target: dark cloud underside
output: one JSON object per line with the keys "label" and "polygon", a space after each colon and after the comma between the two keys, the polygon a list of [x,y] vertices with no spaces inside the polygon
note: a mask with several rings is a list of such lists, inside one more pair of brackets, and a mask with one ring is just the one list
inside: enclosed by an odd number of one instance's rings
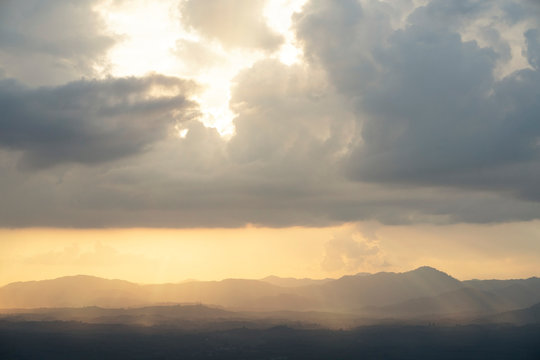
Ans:
{"label": "dark cloud underside", "polygon": [[312,1],[298,18],[298,32],[311,58],[321,63],[340,92],[355,103],[359,132],[357,144],[351,153],[344,171],[353,179],[368,182],[492,189],[514,192],[526,198],[535,197],[536,180],[540,174],[540,149],[538,145],[540,134],[539,113],[540,75],[535,65],[537,40],[535,28],[526,32],[528,59],[533,68],[516,71],[500,81],[494,74],[496,62],[501,55],[492,49],[482,47],[475,41],[465,41],[459,30],[461,25],[492,10],[495,2],[469,1],[433,1],[411,13],[405,28],[393,31],[387,28],[391,21],[389,12],[370,3],[364,8],[354,1],[343,1],[338,5]]}
{"label": "dark cloud underside", "polygon": [[[23,151],[23,165],[35,168],[42,168],[68,162],[92,164],[115,159],[139,153],[156,141],[166,136],[168,130],[174,123],[183,121],[194,113],[196,109],[195,104],[184,97],[192,91],[190,83],[177,79],[154,75],[143,78],[124,78],[99,81],[80,81],[53,88],[27,89],[10,80],[0,81],[0,105],[2,112],[0,119],[0,147]],[[175,93],[171,96],[150,96],[151,90],[158,91],[169,90]]]}
{"label": "dark cloud underside", "polygon": [[117,39],[114,35],[105,32],[105,22],[94,9],[97,3],[93,0],[27,0],[23,1],[13,0],[3,0],[0,4],[0,69],[4,68],[5,76],[15,78],[29,85],[45,85],[58,84],[78,79],[82,76],[92,76],[96,74],[96,67],[106,66],[106,51],[116,43]]}

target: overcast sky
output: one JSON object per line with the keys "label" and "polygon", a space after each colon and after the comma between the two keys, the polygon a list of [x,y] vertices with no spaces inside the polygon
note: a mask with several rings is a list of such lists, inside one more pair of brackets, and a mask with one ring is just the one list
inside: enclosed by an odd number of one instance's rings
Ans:
{"label": "overcast sky", "polygon": [[[158,1],[82,0],[5,0],[0,3],[0,228],[242,228],[248,225],[268,228],[325,227],[367,222],[385,226],[414,226],[492,225],[535,221],[540,215],[540,2],[533,0],[271,0],[162,0]],[[369,246],[360,251],[368,255],[375,250]]]}

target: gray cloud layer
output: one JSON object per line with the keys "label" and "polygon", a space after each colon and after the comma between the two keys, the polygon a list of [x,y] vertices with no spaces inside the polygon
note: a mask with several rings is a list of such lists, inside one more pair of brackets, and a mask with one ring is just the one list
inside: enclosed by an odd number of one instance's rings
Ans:
{"label": "gray cloud layer", "polygon": [[[48,87],[26,87],[10,79],[0,80],[0,100],[3,112],[0,118],[0,190],[3,200],[0,209],[0,226],[240,226],[250,223],[272,226],[309,225],[319,226],[368,219],[389,223],[493,222],[535,219],[540,215],[540,193],[535,183],[540,176],[540,124],[539,29],[534,2],[504,1],[433,0],[415,10],[411,1],[311,1],[295,16],[294,30],[305,51],[306,63],[287,66],[269,58],[238,74],[229,106],[239,115],[235,117],[236,134],[228,142],[196,119],[196,105],[186,99],[194,92],[194,84],[153,74],[149,77],[70,82]],[[222,6],[221,2],[185,2],[184,19],[206,36],[216,38],[223,33],[208,25],[215,12],[204,18],[204,6]],[[496,71],[517,55],[512,45],[524,43],[523,54],[530,67],[513,70],[503,77]],[[273,47],[264,41],[248,42],[230,35],[218,39],[226,46]],[[179,122],[189,131],[184,139],[174,136],[173,126]],[[240,10],[259,15],[263,6],[258,1],[254,8]],[[256,34],[265,24],[246,23]]]}
{"label": "gray cloud layer", "polygon": [[[379,3],[368,3],[364,8],[355,1],[340,2],[340,6],[317,1],[311,2],[298,20],[298,31],[312,60],[321,62],[338,90],[355,103],[360,133],[345,170],[352,179],[374,182],[439,186],[454,186],[487,189],[495,188],[517,193],[526,198],[537,197],[536,180],[540,174],[539,115],[540,76],[535,61],[537,43],[536,28],[525,32],[528,59],[533,68],[516,71],[502,80],[497,80],[494,73],[496,62],[501,55],[491,48],[481,48],[476,41],[465,41],[459,32],[465,23],[491,10],[497,2],[475,1],[434,1],[412,12],[405,28],[394,31],[389,29],[391,12]],[[518,6],[506,0],[509,10]],[[508,17],[503,13],[501,23]]]}
{"label": "gray cloud layer", "polygon": [[[130,78],[110,79],[99,81],[80,81],[53,88],[27,89],[10,80],[0,81],[0,105],[2,112],[0,119],[0,146],[22,151],[24,164],[30,167],[41,168],[67,162],[75,162],[92,164],[119,158],[141,152],[153,142],[164,137],[171,123],[183,121],[196,110],[195,104],[185,98],[192,90],[193,84],[175,78],[154,75],[143,78]],[[152,91],[173,91],[174,95],[153,97],[148,94]]]}
{"label": "gray cloud layer", "polygon": [[93,9],[96,4],[94,0],[52,0],[48,1],[34,0],[3,0],[0,4],[0,66],[4,71],[6,77],[13,77],[29,85],[50,85],[78,79],[82,76],[93,76],[96,72],[95,66],[105,66],[105,53],[116,41],[115,37],[104,32],[105,25],[102,19]]}

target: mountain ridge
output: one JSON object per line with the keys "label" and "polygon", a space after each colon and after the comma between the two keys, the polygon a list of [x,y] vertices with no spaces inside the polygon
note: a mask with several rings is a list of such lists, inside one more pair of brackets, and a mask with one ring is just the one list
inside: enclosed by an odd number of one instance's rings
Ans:
{"label": "mountain ridge", "polygon": [[461,281],[444,272],[430,266],[423,266],[409,271],[346,275],[336,279],[282,278],[272,276],[257,280],[232,278],[215,281],[191,281],[175,283],[141,284],[119,279],[108,279],[82,274],[37,281],[16,282],[0,287],[0,308],[6,309],[50,307],[54,308],[96,306],[107,308],[140,307],[161,304],[204,304],[236,311],[312,311],[347,313],[365,316],[381,316],[385,314],[400,317],[423,315],[427,313],[442,315],[460,311],[481,314],[514,310],[532,305],[540,301],[540,278],[504,280],[471,280]]}

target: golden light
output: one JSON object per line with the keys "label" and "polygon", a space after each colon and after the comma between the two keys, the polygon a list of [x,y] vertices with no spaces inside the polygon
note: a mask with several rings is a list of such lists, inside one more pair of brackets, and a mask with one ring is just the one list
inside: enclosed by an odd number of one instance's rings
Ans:
{"label": "golden light", "polygon": [[[110,32],[119,35],[121,40],[109,51],[110,73],[114,76],[142,76],[151,72],[191,79],[202,85],[203,91],[193,99],[201,105],[202,121],[206,126],[215,127],[222,136],[229,138],[234,132],[233,120],[236,115],[229,109],[232,81],[241,70],[249,67],[264,56],[260,51],[245,49],[226,50],[218,43],[200,38],[196,33],[184,27],[180,21],[179,1],[167,0],[154,1],[136,0],[117,4],[111,1],[104,1],[96,10],[102,14]],[[290,28],[292,15],[302,7],[306,0],[270,0],[264,10],[264,16],[269,27],[284,37],[285,41],[278,51],[271,56],[286,64],[292,64],[300,61],[301,51],[296,45]],[[207,61],[195,61],[179,51],[183,41],[198,46],[208,58]]]}

